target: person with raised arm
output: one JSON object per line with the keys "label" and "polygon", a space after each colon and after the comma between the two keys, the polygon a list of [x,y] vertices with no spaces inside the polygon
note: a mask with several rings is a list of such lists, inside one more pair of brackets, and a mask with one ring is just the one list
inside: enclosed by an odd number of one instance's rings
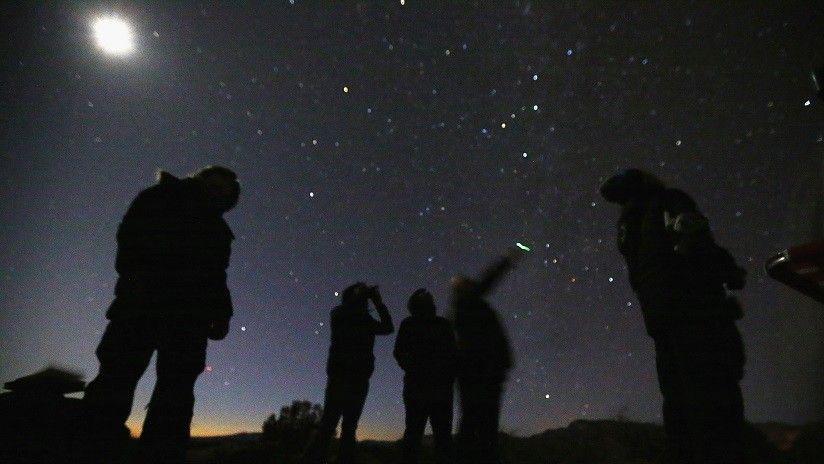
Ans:
{"label": "person with raised arm", "polygon": [[[304,455],[304,462],[324,464],[330,443],[340,421],[341,426],[340,449],[337,462],[341,464],[351,464],[354,460],[357,427],[368,392],[370,379],[374,369],[375,360],[373,349],[376,336],[389,335],[395,330],[392,319],[377,287],[358,282],[345,289],[341,296],[341,304],[331,311],[331,340],[327,365],[327,381],[323,413],[318,433]],[[369,313],[370,300],[377,311],[379,320],[375,320]]]}

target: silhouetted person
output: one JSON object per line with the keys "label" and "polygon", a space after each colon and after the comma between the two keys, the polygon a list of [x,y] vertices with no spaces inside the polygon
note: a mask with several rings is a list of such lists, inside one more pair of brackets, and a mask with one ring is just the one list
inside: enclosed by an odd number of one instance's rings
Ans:
{"label": "silhouetted person", "polygon": [[455,320],[454,324],[457,337],[458,357],[457,379],[461,411],[458,435],[458,458],[461,463],[499,463],[498,446],[498,434],[501,397],[508,371],[513,365],[511,349],[504,329],[493,307],[486,301],[486,297],[500,279],[512,266],[519,253],[513,249],[507,257],[501,258],[485,271],[478,281],[463,277],[453,278],[452,303]]}
{"label": "silhouetted person", "polygon": [[100,365],[98,376],[86,387],[84,400],[87,459],[99,462],[115,461],[122,445],[124,425],[131,411],[135,388],[156,350],[157,380],[144,423],[141,439],[142,452],[148,462],[184,462],[194,404],[193,387],[205,364],[207,339],[220,340],[226,336],[233,310],[226,279],[233,235],[222,215],[236,205],[239,194],[239,185],[233,172],[223,167],[207,167],[191,177],[181,179],[161,171],[157,184],[142,191],[131,204],[118,229],[116,269],[119,275],[114,300],[107,312],[109,323],[96,352]]}
{"label": "silhouetted person", "polygon": [[427,421],[431,422],[438,462],[442,463],[451,462],[453,403],[453,393],[456,364],[456,348],[455,337],[450,321],[437,315],[432,295],[424,289],[419,289],[409,298],[408,309],[411,315],[402,321],[398,333],[393,355],[405,373],[403,395],[406,414],[403,448],[404,463],[417,463],[419,450]]}
{"label": "silhouetted person", "polygon": [[626,261],[631,286],[639,299],[647,331],[654,341],[660,390],[664,398],[663,412],[670,462],[689,463],[743,463],[742,433],[744,424],[743,404],[739,383],[743,375],[744,349],[735,321],[741,317],[741,310],[735,298],[729,295],[729,290],[743,288],[746,273],[726,250],[715,243],[707,221],[691,198],[680,190],[669,188],[650,174],[637,170],[628,170],[609,179],[600,189],[604,198],[621,206],[618,246]]}
{"label": "silhouetted person", "polygon": [[[341,304],[331,311],[331,341],[327,366],[328,377],[323,414],[317,436],[308,449],[304,459],[308,462],[325,462],[330,442],[336,431],[338,423],[342,419],[340,449],[337,462],[343,464],[352,463],[354,459],[357,426],[367,396],[370,378],[374,370],[373,348],[376,335],[390,335],[394,330],[393,322],[377,288],[359,282],[344,290]],[[374,304],[380,320],[376,321],[369,313],[369,300]]]}

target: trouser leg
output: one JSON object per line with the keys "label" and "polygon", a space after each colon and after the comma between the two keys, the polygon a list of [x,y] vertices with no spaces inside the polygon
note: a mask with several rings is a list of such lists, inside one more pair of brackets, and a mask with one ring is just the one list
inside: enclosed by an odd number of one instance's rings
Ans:
{"label": "trouser leg", "polygon": [[181,463],[185,461],[186,450],[189,438],[194,404],[194,385],[205,365],[207,342],[206,333],[204,327],[187,327],[173,323],[163,329],[163,337],[158,348],[157,369],[157,381],[150,401],[141,439],[143,450],[148,460],[163,463]]}
{"label": "trouser leg", "polygon": [[475,464],[479,461],[481,454],[479,438],[483,405],[479,400],[481,397],[478,392],[482,389],[477,379],[465,378],[459,380],[458,384],[461,416],[460,416],[457,440],[457,459],[459,463]]}
{"label": "trouser leg", "polygon": [[479,401],[481,405],[481,415],[478,436],[479,446],[482,454],[480,458],[479,462],[490,463],[496,463],[500,462],[498,446],[498,436],[500,409],[500,405],[502,390],[502,384],[494,382],[486,385]]}
{"label": "trouser leg", "polygon": [[151,330],[147,330],[146,323],[138,321],[111,321],[108,326],[96,351],[100,364],[99,373],[86,387],[83,402],[83,416],[79,434],[79,452],[83,455],[80,459],[89,462],[117,462],[129,437],[125,424],[131,411],[135,389],[150,360],[154,348]]}
{"label": "trouser leg", "polygon": [[452,383],[437,389],[432,399],[430,410],[430,418],[433,434],[436,456],[436,461],[440,464],[446,464],[452,462],[452,432],[453,410],[453,390]]}
{"label": "trouser leg", "polygon": [[354,462],[356,442],[356,433],[358,424],[365,402],[368,392],[369,382],[368,378],[351,380],[348,385],[347,397],[343,407],[341,430],[341,439],[338,463],[343,464],[349,464]]}
{"label": "trouser leg", "polygon": [[328,378],[325,391],[324,408],[317,433],[304,453],[303,462],[309,464],[321,463],[325,462],[331,440],[335,433],[342,414],[343,386],[341,382],[334,378]]}
{"label": "trouser leg", "polygon": [[403,463],[408,464],[417,463],[420,448],[429,412],[426,402],[423,401],[422,394],[419,387],[405,384],[403,394],[405,409],[405,429],[403,439]]}
{"label": "trouser leg", "polygon": [[696,430],[696,449],[697,461],[710,464],[740,464],[744,462],[743,435],[744,424],[743,413],[743,403],[739,386],[736,381],[720,379],[714,379],[709,382],[693,387],[697,398],[694,411],[695,417],[693,426]]}
{"label": "trouser leg", "polygon": [[682,344],[688,347],[683,353],[691,353],[680,359],[686,374],[685,382],[689,390],[688,409],[690,413],[687,417],[693,437],[696,462],[715,464],[742,464],[745,460],[743,441],[744,421],[743,401],[740,389],[739,382],[743,375],[744,355],[743,344],[734,323],[707,326],[700,331],[690,331],[683,334]]}
{"label": "trouser leg", "polygon": [[690,434],[686,414],[687,400],[683,376],[679,371],[677,358],[672,351],[671,343],[666,340],[656,341],[656,365],[660,392],[663,398],[662,413],[664,424],[666,444],[665,456],[666,462],[687,464],[693,462],[692,453],[690,443]]}

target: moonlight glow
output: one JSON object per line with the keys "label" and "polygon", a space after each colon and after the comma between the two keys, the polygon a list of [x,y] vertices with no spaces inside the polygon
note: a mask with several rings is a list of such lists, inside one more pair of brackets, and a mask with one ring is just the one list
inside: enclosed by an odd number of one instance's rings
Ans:
{"label": "moonlight glow", "polygon": [[99,17],[94,20],[92,24],[93,35],[98,46],[105,52],[112,55],[126,55],[130,53],[134,50],[134,37],[130,25],[121,18],[114,16]]}

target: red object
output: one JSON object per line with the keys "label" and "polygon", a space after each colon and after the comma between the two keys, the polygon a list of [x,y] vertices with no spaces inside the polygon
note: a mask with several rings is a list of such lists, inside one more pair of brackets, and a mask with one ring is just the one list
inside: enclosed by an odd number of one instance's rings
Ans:
{"label": "red object", "polygon": [[814,299],[820,303],[824,303],[824,240],[792,247],[770,258],[766,264],[766,269],[769,276]]}

